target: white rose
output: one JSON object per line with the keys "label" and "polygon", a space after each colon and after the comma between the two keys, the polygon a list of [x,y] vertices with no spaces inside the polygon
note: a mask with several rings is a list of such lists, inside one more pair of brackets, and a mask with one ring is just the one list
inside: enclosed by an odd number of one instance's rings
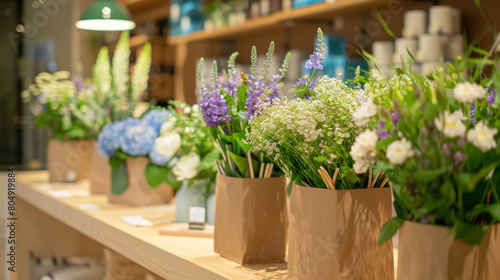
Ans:
{"label": "white rose", "polygon": [[181,146],[181,138],[179,134],[175,132],[172,132],[160,137],[155,140],[155,148],[158,153],[159,154],[164,156],[169,157],[173,156]]}
{"label": "white rose", "polygon": [[189,154],[181,157],[178,162],[174,167],[172,170],[178,181],[180,181],[193,178],[197,175],[197,169],[200,164],[201,160],[198,154],[192,152]]}
{"label": "white rose", "polygon": [[356,174],[362,174],[366,173],[369,167],[369,164],[367,162],[361,161],[356,161],[353,166],[353,168]]}
{"label": "white rose", "polygon": [[370,120],[377,112],[377,106],[373,103],[371,99],[370,98],[367,102],[363,103],[353,115],[356,121],[355,122],[357,126],[365,126]]}
{"label": "white rose", "polygon": [[474,83],[466,82],[462,83],[460,83],[455,87],[453,92],[454,96],[454,97],[458,102],[465,103],[470,103],[476,101],[476,100],[484,98],[486,94],[485,90],[479,85]]}
{"label": "white rose", "polygon": [[359,134],[355,139],[355,143],[359,143],[359,144],[363,149],[368,150],[375,149],[375,147],[377,143],[379,138],[377,133],[373,130],[365,130],[365,131]]}
{"label": "white rose", "polygon": [[484,153],[488,151],[497,147],[497,144],[494,138],[498,131],[496,128],[489,128],[486,123],[480,120],[467,134],[467,140],[482,151]]}
{"label": "white rose", "polygon": [[171,117],[162,125],[160,131],[160,135],[167,134],[165,133],[170,133],[174,126],[177,120],[175,117]]}
{"label": "white rose", "polygon": [[399,165],[403,164],[406,160],[414,155],[411,142],[407,141],[407,139],[403,138],[404,139],[395,141],[388,145],[387,151],[386,155],[389,160],[391,164],[398,165]]}
{"label": "white rose", "polygon": [[448,111],[444,111],[444,121],[442,117],[440,117],[435,119],[434,121],[436,128],[440,131],[446,136],[452,138],[465,136],[466,128],[465,124],[463,122],[463,115],[460,111],[456,111],[452,114]]}

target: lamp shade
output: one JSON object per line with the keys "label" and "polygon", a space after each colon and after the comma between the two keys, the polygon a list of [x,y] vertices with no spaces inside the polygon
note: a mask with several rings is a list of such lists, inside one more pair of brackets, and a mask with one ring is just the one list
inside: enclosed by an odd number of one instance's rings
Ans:
{"label": "lamp shade", "polygon": [[129,12],[125,7],[113,0],[98,0],[87,8],[82,15],[80,20],[75,23],[76,27],[80,29],[104,31],[121,31],[134,29],[136,25],[131,19]]}

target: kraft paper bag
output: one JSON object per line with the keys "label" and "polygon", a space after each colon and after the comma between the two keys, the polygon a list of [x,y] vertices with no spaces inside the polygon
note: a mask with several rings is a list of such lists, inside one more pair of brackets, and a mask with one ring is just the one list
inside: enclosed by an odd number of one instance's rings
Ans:
{"label": "kraft paper bag", "polygon": [[500,224],[490,226],[481,244],[473,246],[469,245],[461,240],[455,240],[454,234],[448,235],[450,227],[422,224],[413,222],[405,221],[399,232],[398,273],[398,279],[419,280],[424,279],[435,280],[449,280],[453,279],[468,280],[500,280]]}
{"label": "kraft paper bag", "polygon": [[240,264],[257,264],[283,262],[286,254],[287,222],[287,205],[286,178],[240,178],[228,177],[218,174],[216,183],[215,194],[214,251],[223,256]]}
{"label": "kraft paper bag", "polygon": [[378,246],[377,241],[381,228],[391,217],[391,188],[379,188],[348,190],[334,190],[305,187],[294,185],[292,191],[290,201],[290,218],[288,264],[288,279],[311,279],[318,280],[353,279],[386,280],[394,279],[393,251],[392,240]]}
{"label": "kraft paper bag", "polygon": [[127,158],[126,163],[128,174],[128,187],[122,194],[118,195],[109,194],[108,201],[115,203],[130,204],[134,206],[143,206],[169,203],[174,195],[174,191],[173,188],[164,183],[154,189],[150,187],[146,180],[145,171],[146,166],[149,162],[149,159],[145,157],[138,157],[134,158]]}
{"label": "kraft paper bag", "polygon": [[90,159],[95,147],[91,141],[87,140],[66,141],[62,141],[54,139],[51,139],[48,144],[47,153],[47,167],[49,174],[49,182],[72,182],[90,178],[89,177]]}
{"label": "kraft paper bag", "polygon": [[99,153],[97,148],[97,144],[94,142],[95,149],[92,154],[91,159],[89,175],[90,187],[90,192],[96,194],[104,194],[109,195],[111,191],[111,168],[109,165],[109,159],[103,156]]}

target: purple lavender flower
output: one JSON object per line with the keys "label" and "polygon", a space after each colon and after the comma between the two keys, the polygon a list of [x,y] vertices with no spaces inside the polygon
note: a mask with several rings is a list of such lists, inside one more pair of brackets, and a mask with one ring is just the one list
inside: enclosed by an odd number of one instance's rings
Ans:
{"label": "purple lavender flower", "polygon": [[237,93],[238,89],[237,86],[240,79],[238,75],[238,71],[236,70],[232,72],[233,78],[223,83],[222,82],[222,87],[228,94],[234,98],[237,98]]}
{"label": "purple lavender flower", "polygon": [[264,92],[265,85],[265,81],[261,79],[250,76],[248,82],[247,80],[247,85],[249,88],[247,92],[249,96],[246,100],[246,107],[248,111],[247,119],[249,120],[255,113],[257,105],[258,105],[260,98],[260,97]]}
{"label": "purple lavender flower", "polygon": [[391,120],[394,125],[397,125],[400,119],[400,113],[396,111],[396,112],[391,113]]}
{"label": "purple lavender flower", "polygon": [[[470,105],[470,110],[469,115],[471,116],[475,114],[475,102],[472,102]],[[476,117],[474,116],[475,117],[471,117],[470,122],[474,124],[476,123]]]}
{"label": "purple lavender flower", "polygon": [[376,129],[375,130],[379,137],[383,140],[385,140],[389,134],[389,131],[387,130],[380,130],[385,126],[386,122],[383,120],[381,120],[378,125],[379,126],[377,127],[381,129]]}
{"label": "purple lavender flower", "polygon": [[198,102],[200,106],[202,115],[203,115],[205,121],[209,127],[214,127],[219,125],[222,123],[227,122],[231,120],[231,115],[228,114],[229,107],[226,100],[220,93],[220,88],[214,85],[210,85],[210,89],[204,89],[202,99]]}
{"label": "purple lavender flower", "polygon": [[78,75],[74,75],[76,76],[72,76],[71,80],[74,84],[76,88],[77,92],[81,92],[84,88],[84,81],[82,77]]}
{"label": "purple lavender flower", "polygon": [[490,94],[487,98],[487,102],[491,105],[494,105],[496,100],[497,91],[496,89],[492,89]]}
{"label": "purple lavender flower", "polygon": [[308,60],[306,61],[305,66],[306,69],[310,69],[312,68],[319,69],[319,70],[323,69],[322,63],[324,60],[325,59],[323,55],[316,52],[312,54],[311,54]]}
{"label": "purple lavender flower", "polygon": [[280,86],[279,81],[281,78],[279,74],[275,74],[271,79],[268,86],[268,89],[271,93],[266,100],[271,101],[274,99],[279,98],[279,91],[281,88],[281,84]]}

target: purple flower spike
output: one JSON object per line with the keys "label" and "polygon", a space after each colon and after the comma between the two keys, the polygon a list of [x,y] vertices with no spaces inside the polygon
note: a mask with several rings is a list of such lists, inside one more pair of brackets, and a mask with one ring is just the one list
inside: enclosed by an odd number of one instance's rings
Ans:
{"label": "purple flower spike", "polygon": [[379,129],[375,129],[375,131],[382,140],[385,140],[389,134],[389,132],[388,130],[384,130],[380,129],[383,128],[384,127],[386,123],[385,120],[381,120],[378,125],[378,127]]}
{"label": "purple flower spike", "polygon": [[488,96],[487,97],[487,101],[490,105],[494,105],[496,100],[497,92],[497,91],[498,90],[494,89],[490,92],[492,93]]}
{"label": "purple flower spike", "polygon": [[77,92],[81,92],[84,88],[84,81],[82,77],[78,75],[76,75],[72,77],[71,80],[74,84],[77,90]]}
{"label": "purple flower spike", "polygon": [[400,119],[400,113],[398,112],[395,112],[391,113],[391,120],[394,125],[397,125]]}
{"label": "purple flower spike", "polygon": [[[470,110],[469,115],[472,116],[474,113],[475,115],[475,102],[472,102],[470,105]],[[471,123],[475,124],[476,122],[476,117],[474,116],[475,117],[471,117],[470,121]]]}
{"label": "purple flower spike", "polygon": [[231,120],[231,115],[228,115],[229,105],[228,107],[227,102],[221,94],[219,88],[211,84],[210,90],[206,89],[203,90],[203,98],[198,102],[200,106],[202,114],[206,122],[209,127],[214,127],[219,125],[222,123],[227,122]]}
{"label": "purple flower spike", "polygon": [[315,52],[316,53],[311,54],[308,60],[306,61],[305,66],[306,69],[309,69],[313,68],[321,70],[323,67],[321,63],[325,60],[324,56]]}

